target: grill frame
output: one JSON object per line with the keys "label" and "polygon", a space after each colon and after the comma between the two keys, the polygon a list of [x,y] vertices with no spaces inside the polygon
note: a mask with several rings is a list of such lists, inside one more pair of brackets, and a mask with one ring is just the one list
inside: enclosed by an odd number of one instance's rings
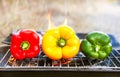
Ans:
{"label": "grill frame", "polygon": [[[103,61],[96,60],[90,59],[88,59],[80,52],[76,57],[72,58],[72,61],[80,61],[78,62],[74,62],[75,66],[71,65],[69,64],[73,62],[71,62],[69,63],[64,65],[60,59],[60,65],[56,66],[55,67],[53,63],[57,61],[53,61],[49,59],[42,53],[44,52],[42,52],[35,58],[29,59],[23,60],[25,61],[20,61],[21,63],[22,64],[15,66],[17,65],[12,64],[11,66],[9,63],[9,62],[12,56],[10,53],[9,49],[10,43],[11,33],[7,38],[2,42],[9,45],[1,46],[0,48],[3,48],[1,52],[6,52],[2,58],[1,60],[0,58],[0,71],[92,71],[97,72],[95,71],[100,72],[120,72],[120,54],[119,45],[120,45],[114,37],[113,35],[109,35],[111,39],[111,42],[113,46],[113,50],[109,57]],[[51,64],[49,65],[45,65],[48,63],[44,63],[43,67],[42,65],[41,67],[39,62],[40,62],[42,58],[47,58],[43,60],[44,62],[47,61],[51,61],[52,65]],[[77,35],[80,39],[84,39],[86,34],[83,34],[77,33]],[[38,60],[36,61],[38,62],[36,66],[32,65],[30,65],[32,60],[34,64],[34,60]],[[104,66],[100,64],[102,63],[108,64],[109,62],[109,60],[111,65],[107,66],[107,65]],[[87,60],[88,60],[89,64],[90,65],[87,65],[83,62]],[[116,64],[115,62],[114,64],[114,60],[118,61],[119,64],[117,66]],[[13,63],[19,62],[18,60],[16,61],[17,60],[14,61],[13,59]],[[44,33],[41,32],[37,32],[41,35]],[[25,64],[24,62],[25,62],[29,62],[28,64],[26,63],[26,65]],[[81,64],[77,66],[76,65],[77,63]],[[105,62],[106,60],[107,62],[107,63]],[[117,53],[117,57],[116,55]],[[25,66],[27,65],[29,66]]]}

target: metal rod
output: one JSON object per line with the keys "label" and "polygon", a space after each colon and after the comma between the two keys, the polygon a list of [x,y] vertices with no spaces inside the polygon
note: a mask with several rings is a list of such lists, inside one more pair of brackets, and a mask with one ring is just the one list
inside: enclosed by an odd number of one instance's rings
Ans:
{"label": "metal rod", "polygon": [[0,63],[4,60],[8,53],[9,53],[10,49],[8,49],[8,50],[1,60],[0,59]]}
{"label": "metal rod", "polygon": [[39,63],[40,58],[37,58],[37,66],[40,66],[38,65]]}
{"label": "metal rod", "polygon": [[28,65],[28,67],[31,66],[31,63],[30,63],[32,59],[30,59]]}
{"label": "metal rod", "polygon": [[118,66],[113,62],[109,56],[108,57],[109,59],[116,68]]}
{"label": "metal rod", "polygon": [[106,63],[106,59],[105,58],[104,63],[105,63],[108,68],[110,66]]}
{"label": "metal rod", "polygon": [[12,56],[12,54],[7,61],[4,66],[8,66],[7,65],[9,61]]}
{"label": "metal rod", "polygon": [[90,65],[91,67],[92,65],[92,64],[88,59],[88,61]]}
{"label": "metal rod", "polygon": [[82,58],[80,57],[79,57],[81,61],[83,66],[85,66]]}
{"label": "metal rod", "polygon": [[75,67],[77,67],[77,63],[75,59],[74,62],[75,60]]}
{"label": "metal rod", "polygon": [[113,49],[119,54],[120,56],[120,52],[117,51],[119,50]]}
{"label": "metal rod", "polygon": [[54,67],[54,60],[52,60],[52,67]]}
{"label": "metal rod", "polygon": [[62,63],[60,59],[60,68],[61,66],[62,68],[62,64],[61,63]]}
{"label": "metal rod", "polygon": [[97,66],[101,66],[101,65],[98,61],[97,64],[96,62]]}
{"label": "metal rod", "polygon": [[112,53],[114,52],[110,53],[113,55],[116,60],[120,63],[119,59]]}
{"label": "metal rod", "polygon": [[69,69],[69,61],[67,64],[67,65]]}
{"label": "metal rod", "polygon": [[23,60],[20,65],[20,67],[22,67],[24,62]]}
{"label": "metal rod", "polygon": [[45,56],[44,67],[46,67],[46,58]]}

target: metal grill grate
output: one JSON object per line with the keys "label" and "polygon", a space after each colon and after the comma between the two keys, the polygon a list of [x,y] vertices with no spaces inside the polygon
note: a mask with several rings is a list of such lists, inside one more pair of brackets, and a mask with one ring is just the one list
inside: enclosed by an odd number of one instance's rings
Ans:
{"label": "metal grill grate", "polygon": [[[26,71],[32,71],[30,70],[37,71],[113,71],[111,72],[116,71],[120,71],[120,51],[118,47],[120,47],[120,46],[118,42],[116,42],[115,38],[110,35],[111,39],[111,44],[112,42],[113,48],[112,53],[104,60],[103,61],[97,60],[89,59],[80,52],[79,53],[78,55],[71,59],[67,60],[63,59],[56,61],[50,59],[46,57],[42,51],[41,49],[41,51],[37,57],[30,59],[26,59],[22,61],[18,60],[15,60],[10,53],[9,45],[7,46],[1,46],[0,49],[0,71],[19,71],[17,70]],[[77,34],[79,38],[85,38],[85,34]],[[9,40],[5,39],[6,41],[3,42],[8,43],[10,44],[10,37],[9,35]]]}
{"label": "metal grill grate", "polygon": [[1,51],[2,53],[0,57],[1,57],[0,62],[0,70],[8,70],[6,71],[13,70],[36,70],[43,71],[44,70],[48,71],[52,70],[57,71],[57,70],[62,71],[60,70],[67,71],[120,71],[120,50],[113,49],[112,53],[103,61],[88,59],[80,52],[77,56],[71,59],[67,60],[62,59],[58,61],[55,61],[48,58],[41,52],[37,57],[30,59],[26,59],[22,61],[14,59],[10,53],[9,46],[2,47],[3,50],[6,49],[6,52],[5,50],[3,54],[3,51]]}

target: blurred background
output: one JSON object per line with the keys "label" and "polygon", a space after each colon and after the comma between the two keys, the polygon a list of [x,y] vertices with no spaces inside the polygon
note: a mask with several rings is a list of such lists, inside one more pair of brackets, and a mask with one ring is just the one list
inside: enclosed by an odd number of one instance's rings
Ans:
{"label": "blurred background", "polygon": [[83,33],[87,33],[91,31],[101,31],[105,32],[109,34],[113,34],[117,39],[120,43],[120,4],[120,0],[0,0],[0,41],[1,41],[7,37],[10,33],[19,29],[30,28],[30,29],[34,29],[40,31],[45,31],[48,29],[48,25],[47,14],[50,14],[51,16],[51,21],[56,25],[54,26],[58,26],[64,23],[65,19],[67,19],[67,24],[73,28],[76,32]]}

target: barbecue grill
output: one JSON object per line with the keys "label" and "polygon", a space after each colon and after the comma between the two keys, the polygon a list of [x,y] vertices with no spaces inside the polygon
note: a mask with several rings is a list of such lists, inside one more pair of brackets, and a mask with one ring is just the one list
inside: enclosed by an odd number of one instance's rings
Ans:
{"label": "barbecue grill", "polygon": [[[113,47],[112,53],[104,60],[103,61],[94,59],[88,59],[85,55],[81,53],[81,50],[78,55],[77,54],[74,58],[67,60],[62,59],[58,61],[56,61],[52,60],[45,56],[41,49],[41,51],[37,57],[31,59],[27,59],[23,60],[24,61],[14,59],[10,52],[10,48],[9,50],[10,44],[10,39],[12,34],[11,34],[1,43],[4,43],[4,45],[0,47],[0,71],[5,71],[1,73],[3,74],[7,73],[6,72],[10,74],[10,70],[11,71],[13,71],[17,73],[18,76],[18,74],[23,75],[17,72],[18,71],[25,71],[23,72],[30,71],[34,71],[34,73],[38,73],[37,71],[38,71],[45,74],[40,74],[42,75],[46,75],[51,73],[51,75],[55,73],[53,72],[57,72],[54,74],[58,74],[58,76],[61,76],[60,72],[61,73],[62,71],[65,75],[67,72],[71,72],[68,74],[74,75],[76,72],[79,77],[80,72],[82,72],[82,75],[88,75],[85,73],[92,72],[90,75],[95,74],[99,75],[103,72],[104,74],[105,72],[110,76],[119,76],[120,68],[120,48],[119,50],[120,45],[114,36],[110,34],[109,35],[111,39],[111,43]],[[80,39],[84,39],[86,34],[87,33],[78,33],[76,34]],[[43,33],[44,32],[37,31],[41,36]],[[43,72],[46,71],[47,73]],[[108,73],[111,72],[113,73]],[[7,72],[8,70],[9,72]],[[38,74],[34,74],[36,75]],[[96,72],[98,73],[95,73]]]}

